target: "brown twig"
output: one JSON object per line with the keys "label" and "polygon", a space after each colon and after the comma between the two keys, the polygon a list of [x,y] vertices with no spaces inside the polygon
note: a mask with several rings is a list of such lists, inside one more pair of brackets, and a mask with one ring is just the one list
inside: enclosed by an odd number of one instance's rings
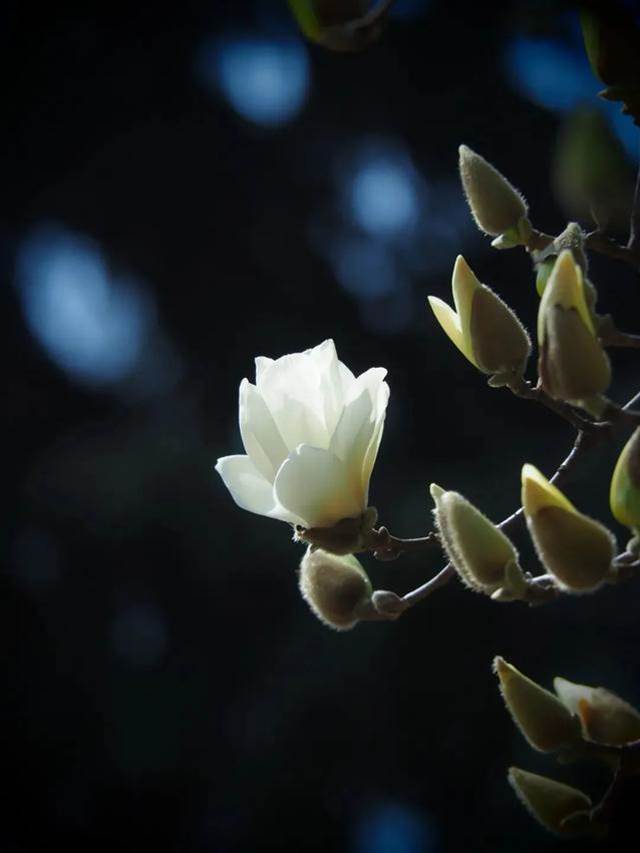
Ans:
{"label": "brown twig", "polygon": [[520,377],[507,386],[513,394],[523,399],[528,399],[539,403],[569,422],[573,426],[580,431],[589,431],[598,425],[594,421],[587,419],[571,406],[561,401],[556,400],[550,396],[541,388]]}
{"label": "brown twig", "polygon": [[590,249],[606,256],[625,262],[640,272],[640,167],[636,179],[630,218],[628,241],[626,245],[622,245],[606,235],[598,228],[585,236],[585,246]]}
{"label": "brown twig", "polygon": [[622,245],[618,243],[612,238],[604,234],[599,228],[585,235],[585,247],[591,250],[626,263],[635,269],[640,271],[640,249],[636,240],[634,244]]}
{"label": "brown twig", "polygon": [[604,347],[635,348],[640,348],[640,335],[635,335],[623,332],[617,329],[615,329],[600,338],[601,342]]}
{"label": "brown twig", "polygon": [[421,552],[440,543],[434,531],[424,537],[405,539],[399,538],[391,535],[385,526],[371,531],[367,538],[365,550],[372,551],[375,558],[381,561],[393,561],[403,554]]}
{"label": "brown twig", "polygon": [[[406,610],[428,597],[455,577],[456,571],[451,563],[447,563],[438,573],[420,586],[402,596],[386,591],[376,591],[373,598],[375,610],[384,618],[395,619]],[[626,421],[620,417],[615,423],[592,423],[588,432],[580,430],[570,451],[560,464],[550,479],[551,484],[558,485],[565,480],[580,460],[605,438],[611,435],[614,427]],[[403,540],[390,535],[385,527],[372,531],[374,539],[369,550],[373,550],[377,559],[386,560],[394,559],[404,553],[421,551],[440,542],[437,536],[433,531],[424,538]],[[531,594],[528,600],[530,604],[539,604],[558,598],[562,591],[556,586],[552,576],[545,574],[530,579]],[[496,525],[504,532],[523,520],[524,511],[522,506]],[[625,571],[617,576],[620,581],[636,574],[633,570],[639,561],[625,562],[626,552],[616,557],[616,565],[624,563]],[[617,411],[629,413],[640,401],[640,391]]]}

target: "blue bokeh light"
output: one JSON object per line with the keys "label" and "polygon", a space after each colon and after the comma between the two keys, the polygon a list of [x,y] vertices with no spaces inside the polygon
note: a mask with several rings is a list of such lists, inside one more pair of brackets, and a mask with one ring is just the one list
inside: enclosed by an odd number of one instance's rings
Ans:
{"label": "blue bokeh light", "polygon": [[393,253],[387,246],[370,238],[360,236],[337,239],[331,246],[331,259],[335,276],[347,292],[359,299],[364,300],[375,298],[393,293],[397,286],[398,278],[397,262]]}
{"label": "blue bokeh light", "polygon": [[353,170],[348,189],[348,200],[352,218],[365,232],[378,237],[394,237],[414,227],[420,215],[421,201],[419,195],[417,174],[408,156],[401,151],[365,147],[354,159]]}
{"label": "blue bokeh light", "polygon": [[438,838],[438,834],[432,822],[427,815],[404,804],[393,802],[379,804],[364,813],[356,826],[353,848],[353,853],[436,853],[442,849]]}
{"label": "blue bokeh light", "polygon": [[16,283],[28,328],[53,361],[74,379],[93,385],[105,385],[124,380],[136,366],[146,334],[154,313],[149,298],[131,281],[110,275],[100,249],[92,240],[54,225],[36,227],[26,238],[19,249],[16,265]]}
{"label": "blue bokeh light", "polygon": [[629,116],[621,114],[621,104],[604,100],[597,95],[604,85],[594,76],[584,49],[579,29],[574,26],[569,31],[572,39],[565,41],[558,38],[517,36],[508,43],[505,55],[505,65],[509,77],[518,91],[533,102],[550,110],[558,112],[567,112],[587,103],[601,111],[630,157],[637,161],[639,156],[637,130]]}
{"label": "blue bokeh light", "polygon": [[283,38],[244,35],[206,42],[199,50],[196,62],[196,73],[207,87],[216,86],[236,112],[246,120],[265,127],[278,127],[292,120],[299,113],[307,99],[310,85],[310,68],[307,50],[301,39],[290,37]]}
{"label": "blue bokeh light", "polygon": [[422,17],[426,14],[429,4],[429,0],[396,0],[389,11],[389,17],[393,19],[404,21],[410,21]]}

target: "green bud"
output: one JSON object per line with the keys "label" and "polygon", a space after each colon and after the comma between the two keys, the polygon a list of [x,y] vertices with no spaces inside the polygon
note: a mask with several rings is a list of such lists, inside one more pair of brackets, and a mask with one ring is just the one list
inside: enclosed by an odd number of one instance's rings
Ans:
{"label": "green bud", "polygon": [[590,818],[591,800],[582,792],[572,787],[549,778],[528,772],[512,766],[508,775],[509,781],[518,797],[529,812],[543,827],[554,834],[568,837],[591,834]]}
{"label": "green bud", "polygon": [[515,723],[530,745],[535,749],[542,752],[554,752],[576,744],[580,738],[580,723],[557,697],[528,678],[501,657],[496,657],[494,661],[494,669],[499,679],[502,696]]}
{"label": "green bud", "polygon": [[528,334],[514,313],[491,289],[480,283],[462,256],[458,256],[455,262],[452,279],[452,287],[455,310],[442,300],[433,296],[427,298],[438,321],[447,335],[469,361],[482,372],[489,375],[522,376],[530,353],[531,346]]}
{"label": "green bud", "polygon": [[537,264],[536,269],[536,290],[539,296],[542,297],[550,275],[554,267],[557,256],[552,255]]}
{"label": "green bud", "polygon": [[577,715],[580,720],[584,737],[596,743],[614,746],[620,746],[640,739],[640,713],[632,706],[614,693],[602,687],[593,687],[573,683],[557,676],[554,680],[554,688],[557,695],[570,712]]}
{"label": "green bud", "polygon": [[527,214],[527,206],[523,197],[498,170],[482,157],[465,145],[460,145],[459,150],[459,170],[466,198],[473,217],[481,231],[495,237],[506,233],[505,242],[514,241],[522,242],[521,235],[526,232],[526,227],[520,224]]}
{"label": "green bud", "polygon": [[583,277],[585,297],[590,313],[594,314],[596,295],[595,289],[587,278],[588,260],[584,247],[585,233],[578,223],[570,222],[565,229],[542,250],[535,252],[536,269],[538,273],[536,286],[538,294],[541,297],[556,260],[563,250],[569,250],[582,271]]}
{"label": "green bud", "polygon": [[640,426],[634,432],[620,454],[613,473],[610,489],[610,505],[612,513],[618,522],[632,529],[640,529]]}
{"label": "green bud", "polygon": [[436,505],[435,515],[442,542],[449,558],[464,583],[476,590],[490,595],[502,587],[511,588],[514,576],[522,578],[522,574],[517,564],[518,556],[513,544],[485,515],[458,493],[451,491],[445,491],[433,483],[429,489]]}
{"label": "green bud", "polygon": [[613,535],[600,523],[577,511],[571,502],[532,465],[524,464],[522,471],[522,505],[529,530],[540,560],[562,589],[576,593],[593,591],[602,583],[610,571],[615,552],[615,541]]}
{"label": "green bud", "polygon": [[611,379],[611,370],[609,360],[597,336],[590,308],[587,302],[583,276],[570,251],[565,249],[560,255],[553,268],[543,292],[538,313],[539,371],[542,387],[552,397],[591,409],[607,388]]}
{"label": "green bud", "polygon": [[300,563],[299,587],[303,597],[317,617],[327,625],[338,630],[348,630],[356,625],[360,617],[370,607],[372,592],[371,583],[359,561],[352,555],[339,556],[318,549],[314,550],[309,548]]}

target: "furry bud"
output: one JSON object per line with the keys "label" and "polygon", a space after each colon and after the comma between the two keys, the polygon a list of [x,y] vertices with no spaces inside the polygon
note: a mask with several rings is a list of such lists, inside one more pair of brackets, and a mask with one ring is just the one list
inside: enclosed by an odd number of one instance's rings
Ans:
{"label": "furry bud", "polygon": [[526,585],[517,561],[519,556],[512,543],[497,526],[461,495],[452,491],[445,491],[433,483],[429,489],[436,505],[435,514],[442,541],[449,558],[462,580],[471,588],[491,595],[499,589],[506,587],[514,592],[514,597],[525,590]]}
{"label": "furry bud", "polygon": [[640,426],[634,432],[620,454],[613,473],[610,489],[610,505],[612,513],[618,522],[632,529],[640,529]]}
{"label": "furry bud", "polygon": [[[518,238],[521,220],[525,219],[527,214],[527,206],[523,197],[501,173],[486,160],[465,145],[460,145],[459,150],[459,170],[466,198],[474,219],[481,230],[487,234],[498,237],[507,231],[508,241],[514,246],[523,241]],[[508,246],[504,242],[499,248]]]}
{"label": "furry bud", "polygon": [[519,799],[534,818],[549,831],[557,835],[566,836],[575,836],[591,834],[590,818],[591,800],[582,792],[572,787],[549,778],[528,772],[512,766],[508,775],[509,781]]}
{"label": "furry bud", "polygon": [[609,360],[597,336],[591,312],[587,302],[582,271],[569,250],[565,249],[561,253],[554,265],[543,292],[538,313],[539,371],[542,387],[551,397],[581,406],[598,414],[598,400],[611,382],[611,369]]}
{"label": "furry bud", "polygon": [[429,303],[440,325],[451,340],[472,364],[485,374],[507,377],[522,376],[531,350],[531,344],[528,334],[514,313],[493,291],[478,280],[462,256],[457,256],[452,277],[452,288],[455,310],[438,297],[429,296]]}
{"label": "furry bud", "polygon": [[530,533],[540,560],[562,589],[576,593],[593,591],[602,583],[610,571],[615,552],[615,541],[613,535],[600,523],[577,511],[570,501],[532,465],[524,464],[522,471],[522,504]]}
{"label": "furry bud", "polygon": [[596,743],[614,746],[620,746],[640,739],[640,713],[632,706],[614,693],[602,687],[592,687],[574,683],[559,677],[554,679],[554,688],[557,695],[571,713],[578,715],[581,723],[584,737]]}
{"label": "furry bud", "polygon": [[541,752],[553,752],[576,744],[580,738],[580,723],[557,697],[528,678],[501,657],[496,657],[494,661],[494,669],[499,679],[501,691],[504,701],[514,721],[530,745]]}
{"label": "furry bud", "polygon": [[338,630],[347,630],[355,626],[361,613],[371,602],[372,588],[369,579],[359,561],[352,555],[339,556],[318,549],[313,550],[309,547],[300,564],[299,587],[303,597],[317,617],[327,625]]}

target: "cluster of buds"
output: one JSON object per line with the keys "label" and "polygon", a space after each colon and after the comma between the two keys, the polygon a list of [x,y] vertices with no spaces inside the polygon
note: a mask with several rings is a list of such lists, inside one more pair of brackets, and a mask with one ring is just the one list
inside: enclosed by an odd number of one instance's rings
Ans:
{"label": "cluster of buds", "polygon": [[[545,689],[498,656],[494,664],[504,702],[514,722],[531,747],[544,753],[556,753],[561,761],[574,760],[582,755],[594,755],[609,763],[612,751],[605,749],[598,753],[597,747],[622,748],[640,739],[640,713],[623,699],[605,688],[576,684],[562,678],[554,679],[554,693]],[[552,779],[512,767],[509,771],[509,779],[517,795],[530,812],[547,830],[562,836],[601,836],[605,828],[599,823],[591,801],[582,791]]]}
{"label": "cluster of buds", "polygon": [[[609,578],[613,579],[612,569],[615,552],[614,536],[600,523],[579,512],[560,490],[551,483],[532,465],[524,464],[522,471],[522,504],[529,531],[540,561],[556,587],[570,593],[592,592]],[[499,601],[521,600],[535,602],[542,589],[531,576],[521,569],[515,547],[502,530],[460,494],[431,485],[431,494],[435,503],[435,517],[443,547],[463,582],[473,589],[484,593]]]}
{"label": "cluster of buds", "polygon": [[[604,395],[611,381],[611,367],[599,337],[600,319],[595,311],[596,290],[587,277],[587,262],[584,246],[585,235],[579,225],[572,223],[556,238],[544,238],[542,247],[536,245],[525,199],[497,169],[465,145],[460,147],[460,176],[472,215],[482,231],[495,237],[492,244],[495,248],[527,247],[534,259],[537,273],[536,286],[541,298],[537,321],[539,386],[552,398],[584,409],[598,419],[610,403]],[[429,303],[444,331],[470,362],[482,372],[491,376],[490,385],[513,385],[523,374],[531,349],[529,336],[511,309],[490,289],[477,280],[463,259],[459,256],[453,270],[454,310],[437,297],[429,297]]]}

